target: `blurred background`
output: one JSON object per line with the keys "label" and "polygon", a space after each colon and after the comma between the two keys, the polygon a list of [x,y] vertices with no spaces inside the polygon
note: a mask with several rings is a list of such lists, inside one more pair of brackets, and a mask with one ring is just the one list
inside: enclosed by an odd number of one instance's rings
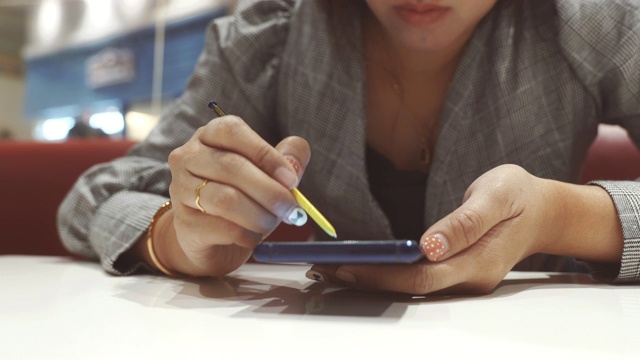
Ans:
{"label": "blurred background", "polygon": [[233,12],[234,0],[0,0],[0,141],[15,140],[60,141],[76,138],[108,138],[138,141],[144,138],[156,123],[164,108],[180,95],[202,49],[207,24],[214,18]]}

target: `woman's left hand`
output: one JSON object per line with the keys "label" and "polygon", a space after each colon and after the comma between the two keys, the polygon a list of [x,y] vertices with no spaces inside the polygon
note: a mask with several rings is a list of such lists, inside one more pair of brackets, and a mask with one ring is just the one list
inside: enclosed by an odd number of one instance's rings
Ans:
{"label": "woman's left hand", "polygon": [[[452,213],[439,221],[427,230],[419,242],[429,261],[409,265],[346,265],[336,266],[314,265],[310,274],[319,273],[326,281],[367,290],[400,292],[413,294],[440,293],[486,293],[492,291],[519,261],[532,254],[540,252],[561,252],[564,245],[560,241],[571,222],[566,219],[573,214],[564,213],[566,196],[576,197],[573,191],[581,192],[600,201],[612,203],[605,191],[597,186],[585,186],[566,184],[533,176],[519,166],[503,165],[489,171],[477,179],[466,191],[462,205]],[[603,211],[615,212],[611,204]],[[621,246],[614,251],[613,258],[621,251]]]}

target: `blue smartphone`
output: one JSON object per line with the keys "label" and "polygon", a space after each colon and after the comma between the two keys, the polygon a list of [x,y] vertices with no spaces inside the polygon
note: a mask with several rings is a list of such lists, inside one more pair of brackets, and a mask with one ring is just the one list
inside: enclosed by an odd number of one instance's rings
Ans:
{"label": "blue smartphone", "polygon": [[347,264],[413,263],[425,257],[417,242],[410,240],[346,240],[340,241],[294,242],[265,242],[254,248],[253,259],[258,262],[267,263],[297,263],[320,264]]}

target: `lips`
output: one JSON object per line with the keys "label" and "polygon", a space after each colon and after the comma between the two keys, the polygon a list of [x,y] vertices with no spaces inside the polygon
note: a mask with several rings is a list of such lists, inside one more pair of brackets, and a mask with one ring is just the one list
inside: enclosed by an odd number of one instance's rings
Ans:
{"label": "lips", "polygon": [[415,26],[429,26],[438,22],[448,15],[451,9],[449,7],[445,7],[433,4],[423,4],[405,3],[394,6],[393,8],[402,21],[410,25]]}

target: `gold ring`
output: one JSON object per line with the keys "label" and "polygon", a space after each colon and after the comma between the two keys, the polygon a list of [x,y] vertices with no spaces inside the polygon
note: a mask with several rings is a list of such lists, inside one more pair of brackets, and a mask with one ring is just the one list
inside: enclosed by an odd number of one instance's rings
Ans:
{"label": "gold ring", "polygon": [[208,182],[208,180],[204,180],[201,184],[196,187],[195,192],[195,203],[197,207],[203,214],[207,214],[207,213],[200,203],[200,191]]}

